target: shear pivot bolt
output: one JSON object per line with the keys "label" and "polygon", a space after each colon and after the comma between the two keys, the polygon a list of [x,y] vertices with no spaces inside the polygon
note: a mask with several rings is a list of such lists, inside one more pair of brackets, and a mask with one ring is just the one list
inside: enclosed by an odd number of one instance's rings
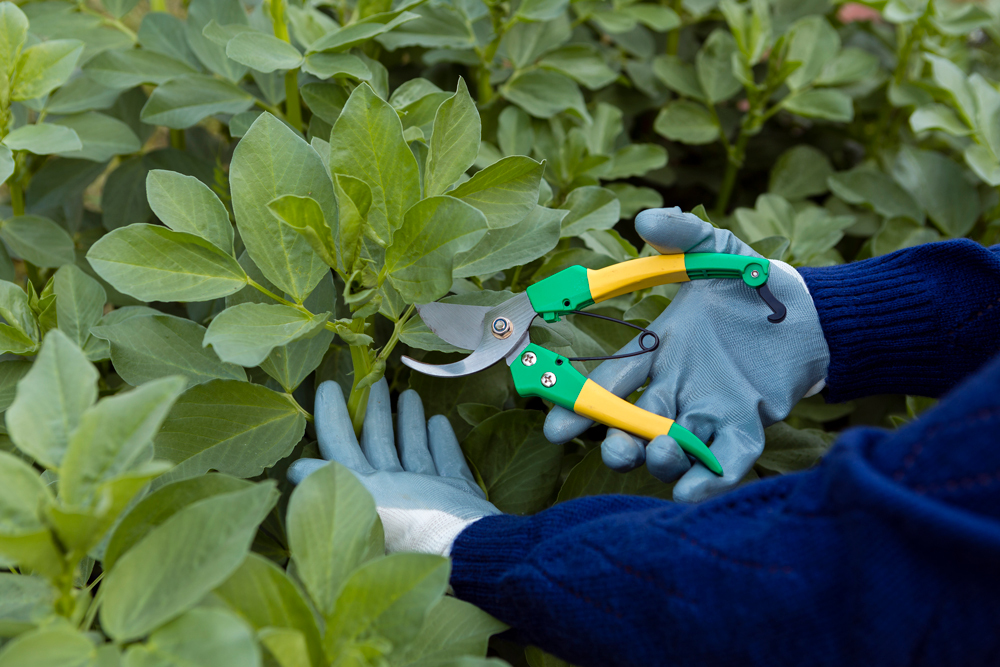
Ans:
{"label": "shear pivot bolt", "polygon": [[526,366],[531,366],[535,364],[537,360],[536,355],[531,352],[525,352],[521,359],[522,363]]}
{"label": "shear pivot bolt", "polygon": [[751,271],[751,275],[754,279],[755,278],[759,277],[759,271],[755,270]]}
{"label": "shear pivot bolt", "polygon": [[551,372],[546,372],[541,376],[541,381],[542,385],[548,388],[553,386],[557,383],[557,378],[555,374]]}
{"label": "shear pivot bolt", "polygon": [[499,339],[505,339],[511,335],[513,329],[511,321],[505,317],[497,317],[492,323],[491,328],[494,336]]}

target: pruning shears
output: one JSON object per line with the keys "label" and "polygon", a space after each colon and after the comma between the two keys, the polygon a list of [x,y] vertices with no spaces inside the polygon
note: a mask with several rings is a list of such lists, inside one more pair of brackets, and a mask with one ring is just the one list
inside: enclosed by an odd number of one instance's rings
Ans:
{"label": "pruning shears", "polygon": [[[717,253],[659,255],[631,260],[597,270],[575,265],[544,279],[495,307],[434,303],[417,307],[423,322],[445,342],[473,352],[462,360],[443,365],[427,364],[405,356],[402,363],[419,372],[438,377],[461,377],[481,371],[504,359],[511,370],[516,390],[522,396],[536,396],[610,427],[621,429],[649,442],[662,433],[671,436],[685,452],[720,476],[723,468],[708,447],[699,438],[673,420],[648,412],[611,393],[576,370],[569,361],[591,359],[563,357],[529,341],[529,327],[536,316],[551,323],[570,313],[608,318],[581,311],[588,306],[647,287],[703,279],[740,279],[755,289],[772,312],[767,318],[772,324],[783,321],[786,307],[772,295],[767,285],[770,266],[768,259]],[[656,333],[629,323],[613,320],[643,331],[639,338],[640,351],[600,359],[618,358],[652,352],[660,345]]]}

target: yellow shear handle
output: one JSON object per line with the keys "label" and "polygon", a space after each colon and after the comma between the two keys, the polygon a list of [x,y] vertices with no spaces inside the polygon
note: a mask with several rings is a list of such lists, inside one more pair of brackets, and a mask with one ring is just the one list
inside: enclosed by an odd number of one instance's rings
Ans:
{"label": "yellow shear handle", "polygon": [[592,298],[596,303],[618,296],[653,286],[690,281],[685,265],[685,254],[680,254],[651,256],[623,262],[598,270],[588,270],[587,274]]}

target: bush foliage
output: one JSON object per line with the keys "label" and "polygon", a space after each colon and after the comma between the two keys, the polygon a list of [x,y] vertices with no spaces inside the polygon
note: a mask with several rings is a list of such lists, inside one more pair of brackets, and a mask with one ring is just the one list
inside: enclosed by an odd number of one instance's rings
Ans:
{"label": "bush foliage", "polygon": [[[938,0],[664,0],[263,0],[0,2],[0,175],[9,196],[0,216],[0,407],[5,413],[0,455],[0,608],[0,665],[251,665],[485,665],[487,640],[504,626],[483,613],[446,595],[448,560],[413,554],[386,556],[373,500],[345,470],[327,466],[293,491],[283,477],[290,460],[315,454],[311,395],[320,381],[340,382],[359,430],[371,385],[385,376],[393,390],[418,389],[429,412],[448,416],[484,489],[503,512],[528,513],[580,496],[614,492],[671,496],[646,470],[613,474],[599,460],[600,428],[563,447],[542,437],[543,403],[517,398],[504,367],[453,381],[412,374],[398,361],[402,352],[437,363],[462,353],[424,327],[413,305],[436,300],[489,306],[572,264],[598,268],[653,252],[633,233],[631,219],[644,208],[675,204],[737,234],[765,256],[808,267],[854,261],[933,240],[966,236],[989,245],[1000,237],[1000,3]],[[925,399],[887,395],[838,406],[807,398],[767,433],[766,451],[748,480],[809,467],[850,424],[899,425],[928,405]],[[532,339],[574,357],[610,354],[632,336],[627,328],[585,318],[537,328]],[[616,298],[595,310],[639,324],[650,322],[671,300],[669,286]],[[523,655],[508,648],[503,657],[537,666],[553,661],[533,648]]]}

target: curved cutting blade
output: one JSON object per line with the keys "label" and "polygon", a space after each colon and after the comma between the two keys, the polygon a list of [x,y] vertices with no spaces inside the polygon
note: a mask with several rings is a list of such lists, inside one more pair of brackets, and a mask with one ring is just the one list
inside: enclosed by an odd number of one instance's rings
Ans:
{"label": "curved cutting blade", "polygon": [[[438,377],[460,377],[484,370],[509,354],[513,349],[526,344],[529,327],[536,314],[525,292],[521,293],[488,311],[480,322],[480,336],[474,352],[462,360],[449,364],[441,365],[427,364],[403,355],[402,361],[405,365],[421,373]],[[513,331],[511,335],[504,339],[498,339],[492,334],[491,323],[498,317],[507,317],[511,322]]]}
{"label": "curved cutting blade", "polygon": [[468,350],[475,350],[479,344],[483,333],[483,322],[491,307],[483,306],[452,304],[433,302],[423,305],[416,305],[417,310],[423,322],[439,337],[446,342],[457,347]]}

